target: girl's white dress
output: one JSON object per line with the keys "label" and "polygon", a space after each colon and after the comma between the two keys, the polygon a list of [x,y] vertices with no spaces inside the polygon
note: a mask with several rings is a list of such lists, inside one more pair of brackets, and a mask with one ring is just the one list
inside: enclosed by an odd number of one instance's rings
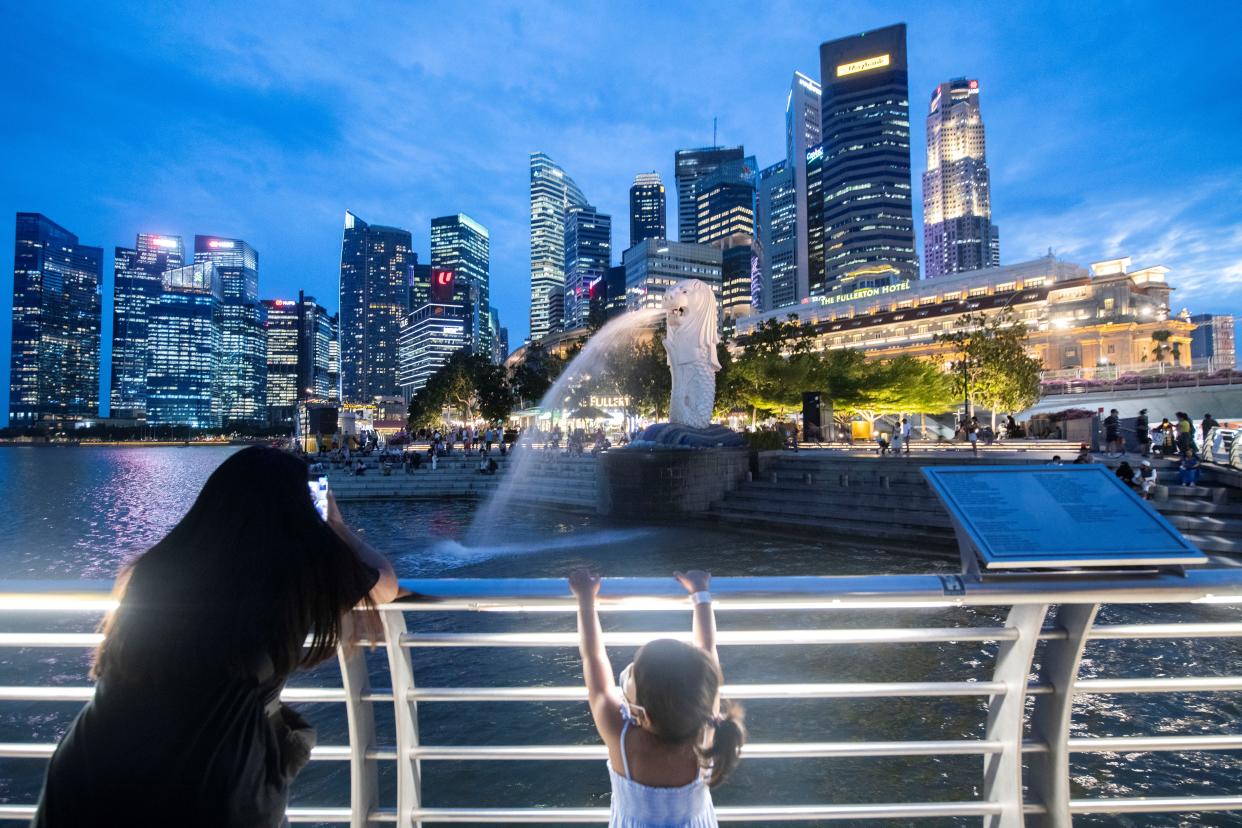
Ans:
{"label": "girl's white dress", "polygon": [[718,824],[706,779],[701,774],[692,782],[680,787],[652,787],[641,784],[631,779],[625,749],[625,737],[632,722],[628,706],[622,705],[621,711],[624,722],[621,737],[622,775],[608,762],[608,767],[612,790],[610,828],[717,828]]}

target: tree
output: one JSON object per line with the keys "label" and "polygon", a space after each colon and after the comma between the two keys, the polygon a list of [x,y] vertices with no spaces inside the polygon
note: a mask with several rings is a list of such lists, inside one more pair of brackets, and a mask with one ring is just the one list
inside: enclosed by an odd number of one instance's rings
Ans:
{"label": "tree", "polygon": [[725,389],[730,405],[750,408],[753,428],[760,411],[781,416],[800,409],[802,392],[819,386],[823,359],[812,351],[813,331],[809,323],[799,323],[796,314],[790,314],[786,321],[768,320],[749,335],[742,351],[731,363],[725,379]]}
{"label": "tree", "polygon": [[[955,398],[952,383],[947,375],[932,363],[912,356],[903,355],[887,360],[862,363],[853,367],[845,379],[850,385],[848,392],[841,395],[833,394],[834,405],[850,414],[860,416],[872,424],[880,416],[908,413],[938,413],[952,407]],[[833,383],[831,379],[826,387],[832,388]]]}
{"label": "tree", "polygon": [[564,368],[564,361],[548,352],[540,342],[532,342],[526,349],[523,359],[512,371],[509,381],[518,404],[522,408],[527,408],[537,405]]}
{"label": "tree", "polygon": [[486,420],[502,420],[508,417],[513,401],[513,392],[507,380],[505,368],[493,364],[483,356],[458,351],[430,378],[425,386],[412,399],[409,408],[409,428],[432,428],[440,423],[445,409],[453,409],[468,423],[481,414]]}
{"label": "tree", "polygon": [[628,347],[612,349],[606,357],[605,374],[610,380],[610,390],[625,399],[626,417],[650,416],[660,418],[667,412],[671,394],[671,376],[665,351],[657,335],[631,343]]}
{"label": "tree", "polygon": [[958,320],[955,332],[937,335],[936,341],[950,344],[957,352],[957,358],[951,362],[951,376],[955,392],[966,400],[968,417],[976,400],[991,411],[993,428],[997,411],[1015,411],[1029,406],[1038,399],[1041,362],[1026,352],[1027,327],[1006,310],[989,317],[985,314],[966,314]]}

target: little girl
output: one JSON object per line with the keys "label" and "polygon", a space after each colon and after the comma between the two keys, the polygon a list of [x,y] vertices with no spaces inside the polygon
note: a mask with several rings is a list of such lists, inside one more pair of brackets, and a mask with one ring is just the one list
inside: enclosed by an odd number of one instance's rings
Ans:
{"label": "little girl", "polygon": [[725,703],[723,716],[719,690],[723,680],[715,645],[715,621],[709,592],[710,574],[699,570],[674,575],[690,594],[693,610],[693,646],[671,639],[654,640],[639,649],[633,662],[621,672],[619,688],[602,641],[602,632],[595,604],[601,579],[579,569],[568,580],[578,600],[578,624],[584,677],[592,714],[599,734],[608,748],[612,797],[610,827],[619,828],[715,828],[717,822],[709,789],[721,783],[737,763],[745,737],[742,708]]}

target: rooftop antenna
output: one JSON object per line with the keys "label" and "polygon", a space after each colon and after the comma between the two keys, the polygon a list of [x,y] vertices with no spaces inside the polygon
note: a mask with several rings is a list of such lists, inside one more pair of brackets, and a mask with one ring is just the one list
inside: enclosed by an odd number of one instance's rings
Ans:
{"label": "rooftop antenna", "polygon": [[713,116],[713,134],[712,147],[715,148],[717,147],[717,118]]}

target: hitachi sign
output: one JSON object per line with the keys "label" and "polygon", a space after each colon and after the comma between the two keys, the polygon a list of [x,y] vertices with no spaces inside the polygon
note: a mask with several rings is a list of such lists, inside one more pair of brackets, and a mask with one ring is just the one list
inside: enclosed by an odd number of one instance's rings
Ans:
{"label": "hitachi sign", "polygon": [[836,71],[836,76],[841,77],[890,65],[891,62],[889,53],[876,56],[845,64],[838,65]]}

